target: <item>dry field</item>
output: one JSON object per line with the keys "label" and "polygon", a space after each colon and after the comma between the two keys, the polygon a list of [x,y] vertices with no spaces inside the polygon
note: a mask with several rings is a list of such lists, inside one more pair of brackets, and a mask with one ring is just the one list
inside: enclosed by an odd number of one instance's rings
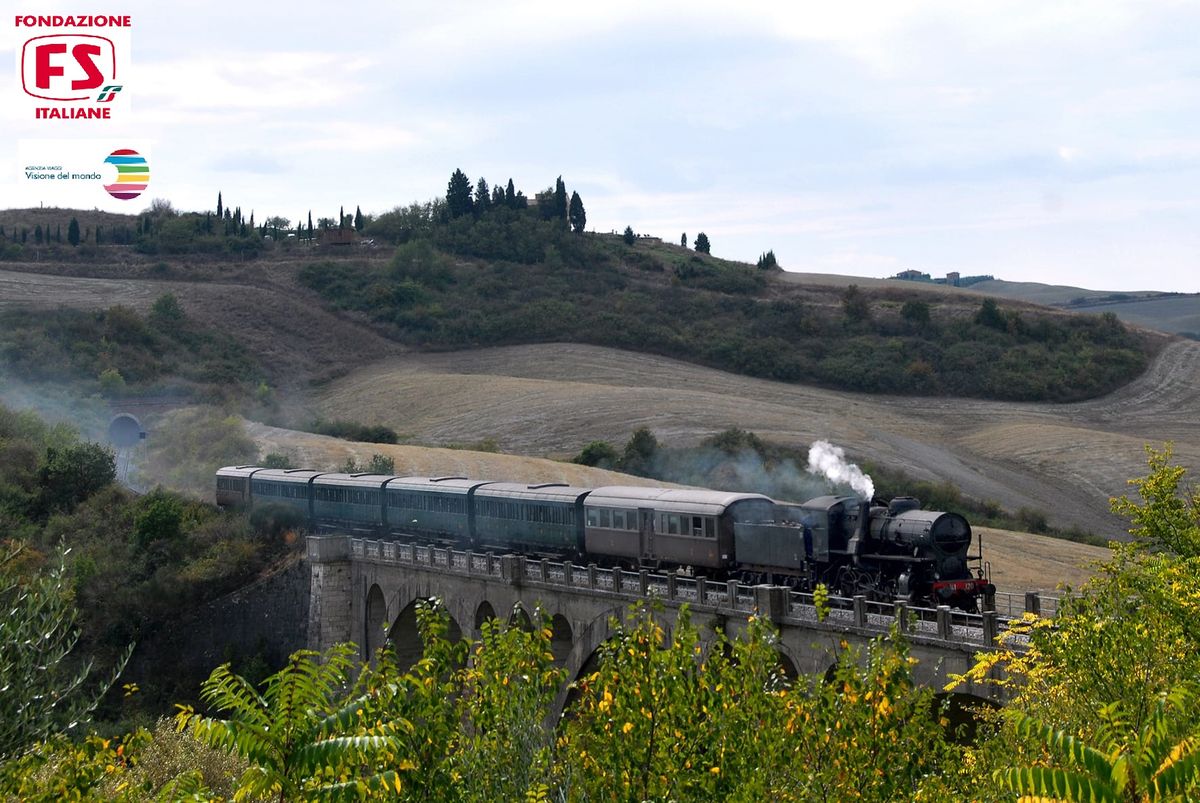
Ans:
{"label": "dry field", "polygon": [[1174,441],[1178,460],[1194,468],[1200,461],[1200,342],[1171,342],[1144,377],[1102,399],[1068,405],[999,403],[979,400],[869,396],[790,385],[739,376],[663,358],[571,344],[532,345],[443,354],[404,354],[358,369],[320,391],[314,403],[323,414],[387,425],[423,443],[448,444],[495,438],[504,451],[555,456],[574,454],[591,439],[623,442],[636,427],[649,426],[659,439],[674,444],[691,444],[734,425],[781,443],[803,445],[826,438],[858,455],[899,467],[920,478],[952,481],[972,497],[996,500],[1009,509],[1029,507],[1046,511],[1054,524],[1078,524],[1103,535],[1121,536],[1121,522],[1107,512],[1109,496],[1125,493],[1127,479],[1145,473],[1143,444]]}

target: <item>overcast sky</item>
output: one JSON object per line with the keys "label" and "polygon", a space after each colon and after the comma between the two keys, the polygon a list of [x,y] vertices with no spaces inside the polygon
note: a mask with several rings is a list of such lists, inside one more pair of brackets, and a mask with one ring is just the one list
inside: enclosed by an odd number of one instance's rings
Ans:
{"label": "overcast sky", "polygon": [[[706,231],[715,255],[752,261],[770,247],[786,269],[883,277],[908,268],[1099,288],[1200,291],[1200,4],[1160,2],[850,3],[463,2],[425,3],[183,2],[5,4],[23,13],[131,13],[134,77],[126,84],[134,114],[116,133],[153,142],[150,196],[167,198],[179,209],[211,209],[217,194],[257,216],[333,216],[340,205],[375,213],[442,194],[455,167],[492,183],[510,178],[530,196],[562,177],[583,198],[591,230],[633,229],[672,240]],[[20,80],[4,83],[0,101],[1,198],[16,198],[17,139],[111,136],[95,123],[33,121],[18,97]],[[10,10],[0,27],[0,61],[13,64],[18,37]]]}

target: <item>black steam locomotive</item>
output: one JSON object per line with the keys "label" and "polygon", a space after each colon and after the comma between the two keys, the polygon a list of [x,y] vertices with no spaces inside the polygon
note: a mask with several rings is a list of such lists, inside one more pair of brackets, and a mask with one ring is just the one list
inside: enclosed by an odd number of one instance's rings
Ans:
{"label": "black steam locomotive", "polygon": [[705,490],[620,486],[584,488],[555,483],[529,485],[451,477],[404,477],[368,474],[344,474],[238,466],[218,470],[216,500],[222,506],[279,504],[301,511],[312,529],[333,528],[382,536],[403,535],[458,548],[514,552],[595,563],[658,568],[686,568],[709,577],[784,584],[806,591],[823,582],[836,594],[888,600],[905,599],[915,604],[948,604],[975,611],[979,595],[994,591],[980,567],[981,555],[969,556],[972,534],[968,522],[958,514],[920,510],[916,499],[901,496],[885,506],[846,496],[822,496],[800,504],[779,503],[763,495]]}

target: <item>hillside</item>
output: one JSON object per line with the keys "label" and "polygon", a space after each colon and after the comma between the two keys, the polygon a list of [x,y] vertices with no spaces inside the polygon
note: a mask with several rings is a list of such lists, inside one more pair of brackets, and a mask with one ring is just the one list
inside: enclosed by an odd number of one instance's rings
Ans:
{"label": "hillside", "polygon": [[1190,294],[1150,291],[1117,292],[1028,282],[993,280],[970,285],[969,291],[1066,309],[1077,312],[1096,314],[1111,312],[1124,322],[1169,333],[1185,335],[1193,339],[1200,339],[1200,294]]}
{"label": "hillside", "polygon": [[1200,440],[1195,425],[1195,411],[1200,408],[1200,345],[1180,340],[1166,348],[1149,372],[1127,387],[1102,399],[1070,405],[1018,404],[961,399],[925,399],[845,393],[746,378],[669,359],[586,346],[559,344],[485,349],[444,354],[407,353],[357,370],[319,390],[313,404],[326,417],[351,411],[364,422],[388,425],[419,442],[437,444],[495,439],[503,450],[527,454],[568,455],[593,439],[621,442],[635,427],[647,426],[666,442],[688,445],[734,425],[776,442],[804,446],[821,437],[844,446],[854,455],[904,470],[919,479],[954,482],[973,498],[995,500],[1013,511],[1025,506],[1045,511],[1053,524],[1076,524],[1099,533],[1119,534],[1121,521],[1107,513],[1107,498],[1126,492],[1125,480],[1143,473],[1143,443],[1174,440],[1177,456],[1185,465],[1200,466]]}

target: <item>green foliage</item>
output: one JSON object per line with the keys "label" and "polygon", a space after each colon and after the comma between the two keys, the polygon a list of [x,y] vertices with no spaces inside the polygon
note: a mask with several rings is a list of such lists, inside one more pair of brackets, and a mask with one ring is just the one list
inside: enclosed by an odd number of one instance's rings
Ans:
{"label": "green foliage", "polygon": [[583,234],[586,224],[586,213],[581,199],[578,192],[572,192],[570,200],[568,216],[570,225],[573,232],[579,234]]}
{"label": "green foliage", "polygon": [[760,455],[766,452],[767,446],[756,434],[739,428],[731,428],[704,439],[700,445],[717,449],[729,455],[735,455],[745,451],[750,451]]}
{"label": "green foliage", "polygon": [[296,468],[295,459],[290,453],[281,453],[273,452],[267,454],[258,461],[258,465],[265,468],[276,469],[287,469]]}
{"label": "green foliage", "polygon": [[352,456],[348,457],[344,463],[338,468],[339,472],[349,474],[369,473],[390,475],[395,473],[395,463],[393,457],[377,454],[373,454],[365,464],[361,464]]}
{"label": "green foliage", "polygon": [[145,548],[157,541],[175,542],[181,538],[183,530],[184,508],[178,497],[158,489],[139,500],[135,522],[134,537],[138,547]]}
{"label": "green foliage", "polygon": [[185,317],[182,308],[174,294],[166,293],[159,297],[152,306],[149,318],[151,325],[160,330],[179,325]]}
{"label": "green foliage", "polygon": [[622,235],[623,241],[626,245],[633,246],[636,240],[636,236],[631,226],[627,226]]}
{"label": "green foliage", "polygon": [[619,464],[620,456],[613,445],[605,441],[592,441],[586,445],[571,462],[583,465],[604,468],[614,468]]}
{"label": "green foliage", "polygon": [[470,180],[460,169],[456,169],[449,180],[446,196],[446,207],[451,218],[457,218],[471,213],[473,209],[472,190]]}
{"label": "green foliage", "polygon": [[695,250],[700,253],[709,254],[711,248],[709,240],[707,236],[704,232],[700,232],[695,239],[694,246]]}
{"label": "green foliage", "polygon": [[761,254],[756,263],[757,267],[764,270],[770,270],[778,267],[777,260],[773,250],[769,250]]}
{"label": "green foliage", "polygon": [[1006,788],[1021,795],[1064,801],[1140,801],[1144,802],[1190,800],[1200,793],[1200,731],[1194,730],[1197,697],[1194,685],[1182,685],[1160,695],[1150,719],[1140,726],[1126,716],[1119,701],[1102,707],[1098,713],[1100,745],[1095,748],[1067,732],[1040,723],[1035,719],[1019,712],[1013,716],[1015,737],[1040,743],[1062,767],[1037,766],[996,770],[993,777]]}
{"label": "green foliage", "polygon": [[1135,486],[1142,501],[1141,505],[1124,495],[1111,502],[1113,513],[1127,517],[1131,523],[1130,533],[1148,549],[1166,551],[1182,558],[1200,558],[1200,497],[1195,488],[1180,488],[1186,469],[1180,466],[1171,465],[1173,450],[1171,444],[1166,444],[1160,451],[1146,445],[1150,473],[1147,477],[1131,479],[1128,484]]}
{"label": "green foliage", "polygon": [[[19,757],[0,765],[0,794],[9,800],[18,800],[29,803],[57,803],[64,800],[129,803],[148,799],[152,790],[143,783],[135,783],[130,773],[141,751],[152,737],[144,730],[138,730],[118,740],[105,738],[92,734],[75,744],[59,733]],[[173,802],[182,798],[165,797]]]}
{"label": "green foliage", "polygon": [[623,449],[619,465],[620,470],[629,473],[644,476],[648,475],[651,471],[658,448],[657,440],[651,431],[645,427],[640,427],[633,433]]}
{"label": "green foliage", "polygon": [[[438,218],[436,210],[418,213],[420,233],[407,241],[388,268],[350,262],[315,263],[301,270],[299,279],[339,307],[363,312],[409,345],[434,348],[466,348],[528,342],[580,342],[672,356],[764,378],[867,392],[946,394],[1008,399],[1072,400],[1097,395],[1121,385],[1146,366],[1150,342],[1099,317],[1025,313],[1000,330],[980,325],[952,311],[929,306],[929,323],[922,323],[921,302],[905,311],[861,289],[848,290],[839,314],[833,291],[774,287],[769,272],[653,244],[630,248],[609,238],[574,236],[556,221],[503,205],[477,215]],[[800,301],[800,294],[818,297],[813,304]],[[624,239],[637,241],[630,226]]]}
{"label": "green foliage", "polygon": [[68,241],[71,246],[78,246],[80,242],[80,229],[78,221],[75,217],[72,217],[69,224],[68,231]]}
{"label": "green foliage", "polygon": [[365,425],[360,423],[343,420],[330,420],[318,419],[311,424],[310,429],[315,433],[357,442],[364,442],[394,444],[399,443],[399,435],[391,428],[381,425]]}
{"label": "green foliage", "polygon": [[87,442],[71,444],[62,448],[48,447],[38,474],[40,494],[36,509],[39,518],[56,513],[69,513],[80,503],[111,483],[115,480],[115,457],[110,449],[97,443]]}
{"label": "green foliage", "polygon": [[868,321],[871,317],[871,311],[869,303],[865,295],[856,284],[850,284],[842,294],[842,309],[848,323],[857,324]]}
{"label": "green foliage", "polygon": [[1006,331],[1008,326],[1007,321],[994,299],[990,298],[985,298],[981,304],[980,308],[976,314],[974,320],[976,324],[1001,331]]}
{"label": "green foliage", "polygon": [[910,300],[905,302],[901,310],[901,316],[907,321],[915,327],[920,328],[928,326],[931,320],[930,308],[929,304],[923,301],[914,300]]}
{"label": "green foliage", "polygon": [[0,626],[0,733],[0,759],[7,758],[35,742],[76,726],[93,712],[125,666],[130,650],[126,650],[109,677],[97,677],[90,660],[82,660],[76,651],[80,636],[78,617],[67,574],[67,549],[60,548],[44,572],[24,573],[18,560],[25,548],[5,544],[6,553],[0,556]]}
{"label": "green foliage", "polygon": [[287,666],[267,679],[261,692],[225,666],[219,667],[202,686],[202,697],[216,712],[228,715],[225,719],[197,715],[188,707],[182,707],[177,719],[180,731],[188,727],[199,742],[236,754],[251,764],[241,777],[236,795],[238,800],[278,795],[281,800],[318,796],[330,799],[356,799],[362,791],[400,790],[399,769],[400,732],[413,732],[412,724],[398,717],[381,723],[368,715],[368,709],[399,691],[393,685],[363,690],[360,683],[347,701],[341,698],[342,688],[348,681],[354,647],[344,644],[323,654],[303,650],[292,655]]}
{"label": "green foliage", "polygon": [[245,394],[260,375],[250,354],[231,336],[206,330],[184,319],[164,319],[162,313],[170,314],[170,303],[159,299],[147,320],[128,307],[116,306],[98,312],[64,308],[48,311],[14,310],[0,313],[0,370],[6,369],[32,383],[69,383],[85,394],[101,391],[108,395],[123,392],[168,392],[176,395],[222,399]]}

